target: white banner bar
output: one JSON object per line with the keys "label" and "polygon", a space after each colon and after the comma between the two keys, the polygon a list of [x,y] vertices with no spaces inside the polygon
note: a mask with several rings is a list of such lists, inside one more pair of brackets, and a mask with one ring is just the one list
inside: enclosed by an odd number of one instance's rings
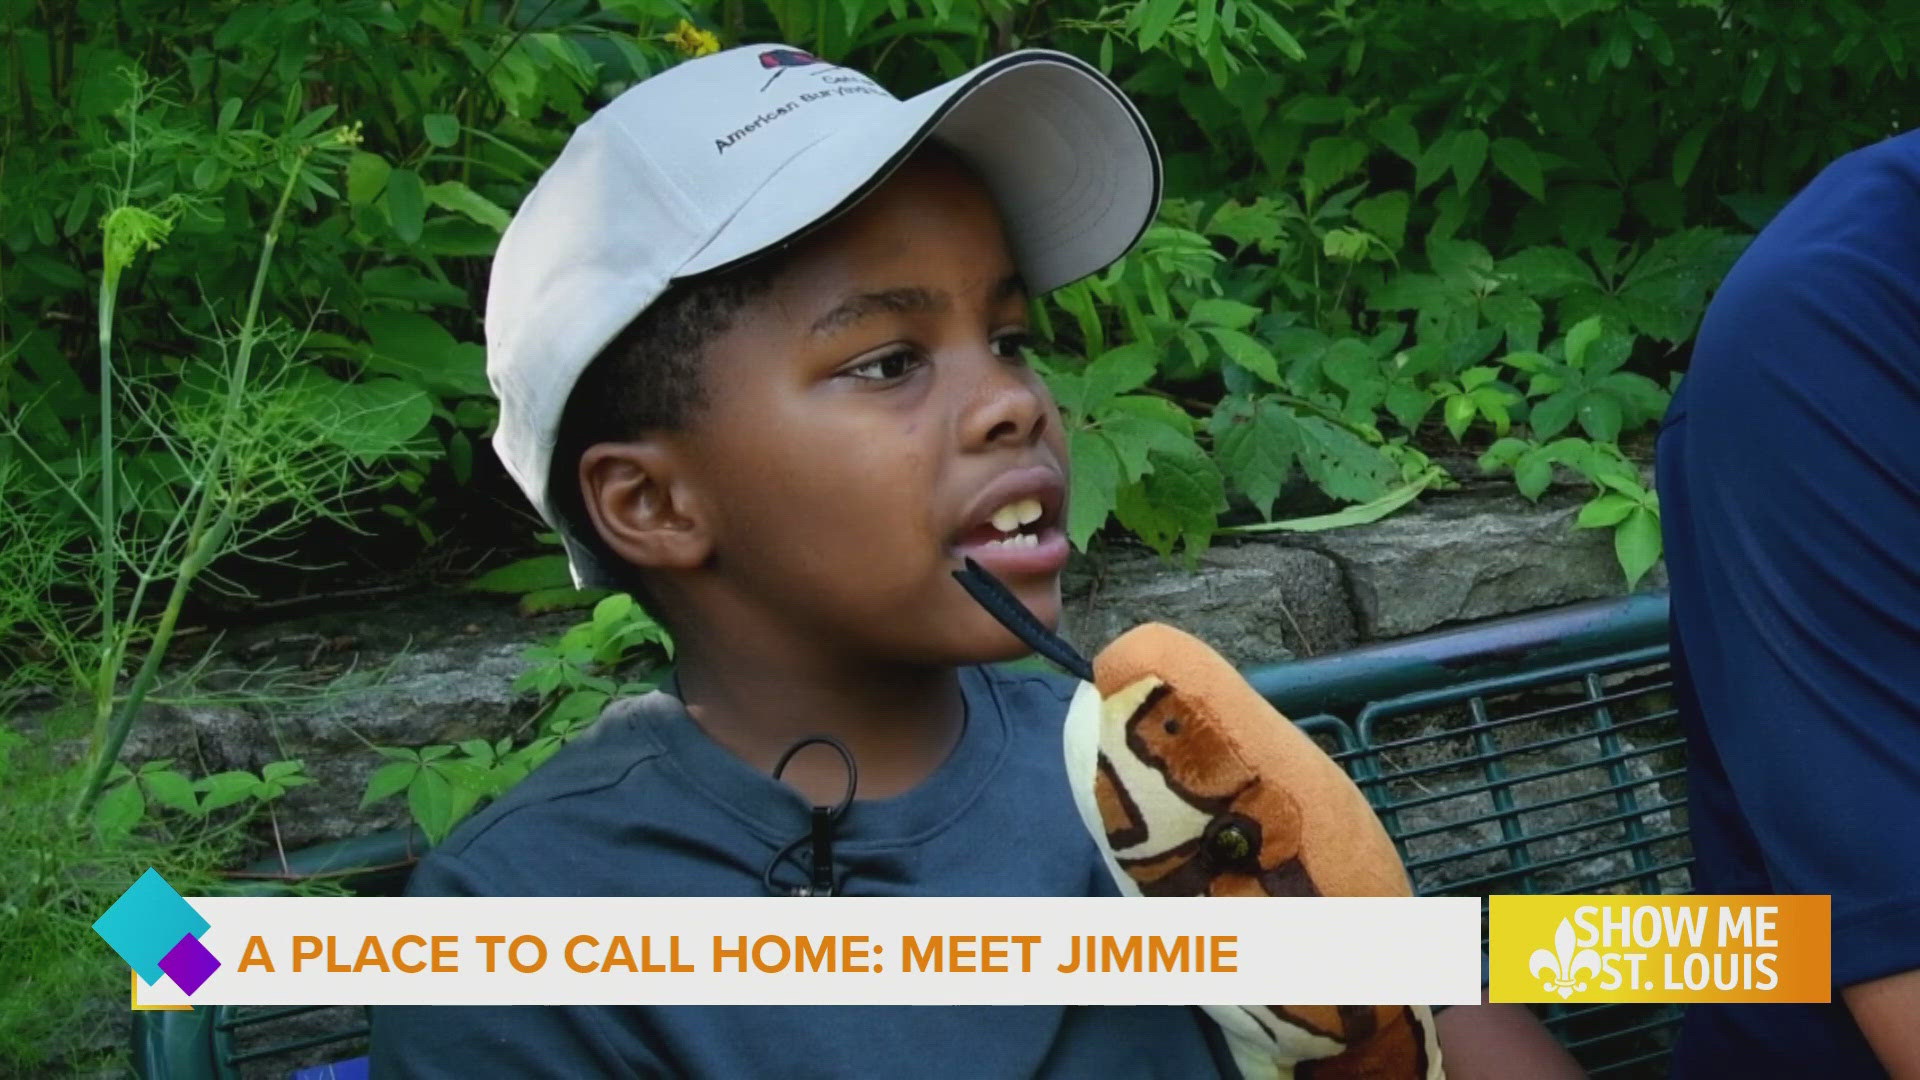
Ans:
{"label": "white banner bar", "polygon": [[866,1005],[1478,1003],[1481,990],[1480,918],[1477,898],[193,898],[188,900],[212,925],[201,941],[221,965],[191,996],[167,978],[138,987],[138,1004],[821,1004]]}

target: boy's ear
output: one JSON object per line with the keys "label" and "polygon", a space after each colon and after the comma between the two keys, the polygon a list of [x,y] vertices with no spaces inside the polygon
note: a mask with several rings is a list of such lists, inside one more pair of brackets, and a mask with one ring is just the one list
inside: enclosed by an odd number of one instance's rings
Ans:
{"label": "boy's ear", "polygon": [[612,553],[636,566],[661,569],[693,569],[704,563],[712,550],[711,524],[676,448],[665,437],[645,436],[634,441],[597,443],[582,453],[578,475],[587,514]]}

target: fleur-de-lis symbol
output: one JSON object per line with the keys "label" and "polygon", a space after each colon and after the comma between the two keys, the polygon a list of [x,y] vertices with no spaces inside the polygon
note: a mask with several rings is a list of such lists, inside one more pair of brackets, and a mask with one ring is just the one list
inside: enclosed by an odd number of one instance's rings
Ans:
{"label": "fleur-de-lis symbol", "polygon": [[1600,960],[1593,948],[1576,950],[1575,933],[1569,921],[1563,917],[1555,934],[1553,953],[1543,949],[1534,950],[1529,959],[1529,970],[1537,979],[1547,975],[1543,982],[1543,990],[1549,993],[1558,992],[1564,1001],[1575,992],[1584,992],[1587,987],[1581,976],[1597,974],[1600,968]]}

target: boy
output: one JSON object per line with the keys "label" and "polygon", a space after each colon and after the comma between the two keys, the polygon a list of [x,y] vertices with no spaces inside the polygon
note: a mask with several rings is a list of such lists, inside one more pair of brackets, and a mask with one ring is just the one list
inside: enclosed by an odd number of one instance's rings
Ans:
{"label": "boy", "polygon": [[[1152,219],[1161,180],[1153,141],[1132,105],[1095,69],[1058,53],[1017,53],[904,103],[861,75],[789,49],[750,47],[694,60],[633,88],[582,127],[519,211],[498,252],[487,314],[490,374],[502,405],[496,446],[518,483],[564,537],[577,580],[635,591],[676,636],[676,669],[663,691],[623,703],[514,790],[461,826],[415,872],[414,895],[783,895],[808,887],[814,867],[784,850],[809,833],[808,805],[840,803],[857,764],[858,796],[834,828],[831,891],[863,895],[1114,895],[1069,798],[1058,742],[1069,681],[984,667],[1025,650],[949,576],[970,555],[1006,582],[1044,622],[1057,622],[1068,465],[1061,419],[1041,380],[1021,359],[1030,297],[1101,269],[1127,250]],[[490,1008],[378,1010],[374,1054],[379,1076],[680,1075],[1235,1076],[1217,1030],[1190,1008]],[[852,760],[810,749],[778,772],[783,752],[816,732],[836,737]]]}

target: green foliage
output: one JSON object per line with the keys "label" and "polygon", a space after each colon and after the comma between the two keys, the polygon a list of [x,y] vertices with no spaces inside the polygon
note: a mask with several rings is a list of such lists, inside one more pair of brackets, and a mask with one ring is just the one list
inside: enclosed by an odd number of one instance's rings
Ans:
{"label": "green foliage", "polygon": [[[652,690],[653,683],[620,677],[619,670],[638,658],[671,658],[673,645],[668,633],[627,595],[618,592],[598,600],[589,619],[569,629],[552,642],[530,646],[525,655],[531,664],[515,683],[516,691],[532,693],[542,703],[534,719],[540,734],[520,745],[510,736],[491,742],[482,739],[412,748],[375,747],[387,761],[370,776],[361,806],[405,794],[410,815],[435,844],[476,807],[507,790],[596,720],[611,699]],[[546,584],[539,575],[552,565],[531,560],[475,581],[473,587],[512,592],[512,582],[538,590]]]}
{"label": "green foliage", "polygon": [[74,821],[67,812],[72,791],[83,780],[83,765],[61,765],[54,752],[57,741],[76,735],[70,718],[45,718],[32,739],[0,724],[0,786],[8,795],[0,826],[0,924],[6,927],[0,958],[0,1073],[11,1076],[84,1075],[100,1070],[123,1072],[128,1066],[122,1024],[128,988],[126,969],[92,930],[93,921],[148,867],[157,868],[175,888],[189,895],[219,894],[228,888],[217,872],[242,856],[249,822],[288,788],[306,781],[299,762],[270,763],[261,775],[224,773],[194,781],[164,761],[148,763],[135,772],[119,768],[90,820]]}
{"label": "green foliage", "polygon": [[118,375],[165,399],[217,354],[223,297],[239,297],[285,147],[343,124],[350,144],[301,164],[262,326],[305,327],[306,371],[394,403],[368,441],[419,425],[348,508],[356,522],[395,521],[431,545],[471,497],[476,445],[492,427],[478,323],[486,261],[509,215],[574,125],[607,96],[691,53],[776,38],[873,72],[904,95],[952,77],[997,52],[1037,44],[1089,57],[1120,80],[1148,115],[1168,163],[1168,210],[1132,259],[1042,304],[1048,362],[1066,395],[1089,363],[1136,344],[1154,358],[1102,369],[1071,404],[1082,492],[1071,531],[1083,546],[1110,521],[1164,550],[1199,551],[1219,528],[1320,502],[1371,503],[1409,479],[1390,447],[1477,444],[1528,424],[1517,370],[1498,358],[1534,352],[1593,316],[1634,343],[1608,382],[1535,403],[1541,440],[1576,422],[1592,437],[1620,438],[1645,425],[1646,388],[1679,367],[1708,293],[1750,231],[1824,160],[1911,124],[1918,16],[1868,3],[1722,6],[1683,0],[1332,0],[1309,11],[1268,0],[1144,0],[1138,3],[904,0],[561,1],[532,5],[425,0],[282,4],[80,0],[42,21],[18,4],[0,13],[15,74],[0,90],[8,126],[0,262],[0,398],[37,405],[22,427],[55,461],[98,438],[100,385],[72,363],[91,347],[100,284],[120,292]]}

